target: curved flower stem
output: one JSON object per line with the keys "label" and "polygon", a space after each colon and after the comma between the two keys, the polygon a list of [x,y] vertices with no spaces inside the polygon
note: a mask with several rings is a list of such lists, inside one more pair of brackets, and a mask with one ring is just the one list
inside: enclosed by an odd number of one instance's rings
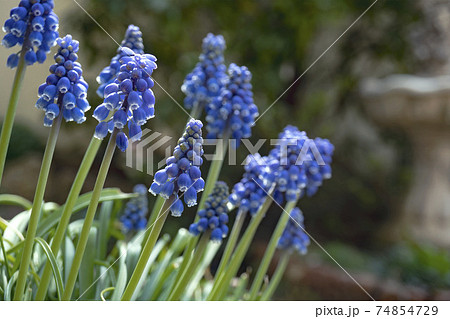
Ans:
{"label": "curved flower stem", "polygon": [[197,267],[201,261],[208,244],[210,240],[210,231],[203,234],[199,242],[189,265],[185,270],[182,275],[180,279],[176,282],[174,290],[170,294],[168,300],[170,301],[179,300],[186,287],[189,283],[190,279],[192,279],[194,273]]}
{"label": "curved flower stem", "polygon": [[251,221],[243,235],[232,256],[229,264],[219,277],[216,275],[213,287],[207,299],[208,300],[220,300],[227,292],[230,282],[237,272],[247,252],[258,227],[265,215],[265,214],[272,203],[272,196],[267,196],[263,204],[255,215],[253,216]]}
{"label": "curved flower stem", "polygon": [[280,238],[290,218],[290,213],[297,203],[297,200],[293,201],[289,201],[285,206],[284,211],[282,211],[279,220],[264,254],[264,256],[259,267],[251,286],[249,300],[255,300],[258,294],[260,288],[270,264],[277,246]]}
{"label": "curved flower stem", "polygon": [[[88,173],[91,167],[102,141],[94,137],[93,136],[87,149],[71,188],[69,193],[58,225],[56,229],[55,234],[52,239],[51,248],[54,255],[56,256],[59,250],[72,214],[73,208],[77,200]],[[45,300],[47,290],[52,277],[52,269],[50,264],[46,263],[36,295],[35,300],[40,301]]]}
{"label": "curved flower stem", "polygon": [[269,285],[265,291],[263,293],[260,299],[258,300],[262,301],[266,301],[270,299],[274,293],[278,286],[281,280],[289,262],[290,257],[290,253],[289,251],[285,251],[282,255],[277,265],[277,267],[270,281]]}
{"label": "curved flower stem", "polygon": [[[95,215],[97,209],[100,196],[102,190],[106,179],[116,146],[115,143],[115,138],[117,134],[116,128],[111,135],[102,161],[92,194],[91,200],[88,207],[82,229],[80,234],[71,268],[68,277],[62,300],[67,301],[71,298],[85,250],[89,236],[90,231]],[[84,292],[80,292],[81,295]]]}
{"label": "curved flower stem", "polygon": [[22,50],[19,60],[14,79],[10,98],[5,117],[3,123],[0,138],[0,185],[1,185],[7,153],[9,144],[14,121],[19,95],[21,88],[26,68],[26,64],[24,59],[25,51],[27,50]]}
{"label": "curved flower stem", "polygon": [[228,264],[228,262],[235,247],[244,222],[246,216],[246,212],[241,212],[239,210],[231,232],[226,246],[223,254],[218,268],[216,272],[216,277],[219,278],[225,269]]}
{"label": "curved flower stem", "polygon": [[43,200],[46,187],[51,164],[57,140],[62,118],[62,114],[60,114],[50,130],[42,162],[37,184],[30,217],[23,249],[15,293],[14,298],[15,301],[22,301],[25,287],[33,249],[34,241],[43,203]]}
{"label": "curved flower stem", "polygon": [[145,243],[135,268],[128,284],[122,296],[121,300],[126,301],[130,301],[139,282],[142,276],[148,260],[159,236],[169,212],[170,208],[174,201],[174,196],[172,195],[169,199],[165,201],[152,228],[149,236]]}

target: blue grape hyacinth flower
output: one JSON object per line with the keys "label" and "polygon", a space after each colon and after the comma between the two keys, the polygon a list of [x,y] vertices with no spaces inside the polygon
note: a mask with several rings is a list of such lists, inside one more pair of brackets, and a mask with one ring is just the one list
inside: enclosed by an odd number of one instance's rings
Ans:
{"label": "blue grape hyacinth flower", "polygon": [[308,138],[305,132],[299,131],[297,127],[288,125],[280,134],[278,142],[268,156],[279,163],[274,172],[276,176],[276,187],[274,193],[275,200],[281,205],[285,201],[293,201],[302,197],[305,193],[309,196],[312,196],[325,179],[331,178],[331,163],[334,147],[328,140],[317,138],[314,140]]}
{"label": "blue grape hyacinth flower", "polygon": [[309,246],[310,242],[309,236],[304,232],[304,218],[302,213],[299,208],[294,208],[290,214],[290,218],[284,230],[282,235],[279,240],[278,244],[278,248],[282,250],[295,251],[302,255],[307,254],[307,247]]}
{"label": "blue grape hyacinth flower", "polygon": [[307,180],[306,191],[306,195],[309,197],[314,195],[322,184],[324,180],[331,178],[332,174],[331,164],[334,151],[334,147],[328,139],[316,138],[314,140],[314,148],[310,148],[309,153],[310,157],[317,159],[312,161],[307,161],[305,164]]}
{"label": "blue grape hyacinth flower", "polygon": [[57,38],[58,51],[54,57],[55,63],[49,69],[51,74],[47,77],[46,82],[41,85],[38,90],[38,94],[39,98],[36,103],[36,107],[45,111],[44,126],[52,126],[54,120],[61,113],[66,121],[74,121],[79,124],[86,120],[85,113],[90,107],[87,97],[88,83],[83,79],[81,63],[77,62],[78,56],[79,45],[78,41],[74,40],[71,35],[67,35],[63,38]]}
{"label": "blue grape hyacinth flower", "polygon": [[199,61],[192,72],[187,75],[181,88],[182,92],[187,96],[184,100],[184,104],[187,109],[191,109],[197,106],[203,107],[210,103],[214,97],[218,96],[221,90],[227,82],[228,77],[226,73],[226,67],[224,64],[224,51],[226,47],[224,39],[222,35],[216,35],[209,33],[203,40],[202,49],[203,51],[199,58]]}
{"label": "blue grape hyacinth flower", "polygon": [[[104,102],[96,108],[93,115],[100,123],[97,125],[94,136],[99,139],[105,138],[107,134],[115,129],[119,131],[116,137],[116,145],[123,153],[127,148],[130,140],[133,142],[141,139],[142,135],[142,131],[141,126],[145,124],[148,120],[154,117],[154,112],[155,96],[151,89],[154,85],[151,75],[157,67],[156,62],[156,57],[149,54],[135,54],[131,49],[123,47],[122,50],[125,54],[119,59],[120,65],[119,72],[114,81],[105,87],[105,95]],[[123,130],[128,126],[128,136]]]}
{"label": "blue grape hyacinth flower", "polygon": [[130,49],[136,54],[144,54],[144,48],[142,36],[142,33],[138,27],[134,25],[129,25],[125,34],[125,36],[118,50],[116,55],[111,60],[110,65],[104,68],[97,77],[97,81],[99,85],[97,92],[100,98],[104,98],[104,91],[106,86],[111,83],[115,80],[116,76],[120,71],[121,62],[118,60],[126,54],[121,48],[125,47]]}
{"label": "blue grape hyacinth flower", "polygon": [[245,166],[244,167],[245,171],[241,180],[236,184],[235,184],[229,197],[229,200],[232,205],[239,208],[239,213],[244,213],[248,211],[252,216],[258,211],[270,193],[275,180],[274,170],[274,164],[277,168],[278,163],[269,157],[263,157],[257,153],[247,157]]}
{"label": "blue grape hyacinth flower", "polygon": [[227,225],[228,221],[228,210],[227,206],[229,194],[229,190],[227,184],[219,180],[215,185],[211,194],[210,194],[205,202],[204,208],[197,213],[199,218],[198,222],[191,224],[189,228],[190,233],[196,236],[209,230],[211,231],[210,238],[213,241],[220,241],[227,236],[229,230]]}
{"label": "blue grape hyacinth flower", "polygon": [[123,215],[120,218],[123,228],[125,232],[134,231],[145,229],[147,222],[146,218],[148,211],[148,206],[147,187],[142,184],[138,184],[133,188],[133,192],[139,195],[127,202]]}
{"label": "blue grape hyacinth flower", "polygon": [[207,137],[212,139],[223,138],[225,134],[231,134],[231,137],[236,141],[235,146],[239,146],[241,139],[251,137],[251,127],[255,125],[255,120],[258,115],[258,108],[253,102],[253,97],[252,86],[250,82],[252,76],[250,71],[244,66],[240,67],[233,63],[228,67],[229,80],[219,96],[215,97],[212,102],[207,105],[206,110],[206,118],[207,124],[206,128],[208,132]]}
{"label": "blue grape hyacinth flower", "polygon": [[[22,0],[17,7],[13,8],[10,12],[10,18],[5,21],[3,29],[6,34],[3,38],[2,45],[8,48],[14,47],[16,45],[22,46],[22,51],[24,51],[24,57],[26,65],[32,65],[37,62],[42,63],[46,60],[46,56],[50,52],[50,48],[54,46],[56,40],[59,36],[57,31],[59,27],[59,20],[57,15],[53,12],[54,4],[54,0]],[[7,66],[12,68],[18,67],[20,52],[11,54],[7,60]]]}
{"label": "blue grape hyacinth flower", "polygon": [[203,154],[202,122],[198,120],[192,119],[187,123],[185,131],[174,149],[173,156],[166,159],[166,167],[156,172],[154,176],[154,180],[149,190],[154,195],[159,195],[167,200],[173,195],[175,199],[170,209],[173,216],[178,217],[183,213],[184,206],[180,198],[182,193],[184,202],[189,207],[197,205],[197,193],[203,191],[205,183],[201,175],[200,167],[203,162],[202,158]]}

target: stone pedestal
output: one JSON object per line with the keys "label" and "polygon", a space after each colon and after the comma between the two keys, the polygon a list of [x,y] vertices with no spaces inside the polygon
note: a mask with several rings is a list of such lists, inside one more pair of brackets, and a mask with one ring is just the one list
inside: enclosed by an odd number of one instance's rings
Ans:
{"label": "stone pedestal", "polygon": [[362,94],[366,103],[367,110],[371,117],[380,125],[402,128],[408,135],[414,147],[414,169],[413,184],[405,201],[401,224],[398,229],[405,229],[415,237],[420,240],[430,241],[444,247],[450,247],[450,76],[444,76],[428,78],[409,75],[394,75],[383,79],[370,79],[365,81],[362,86]]}

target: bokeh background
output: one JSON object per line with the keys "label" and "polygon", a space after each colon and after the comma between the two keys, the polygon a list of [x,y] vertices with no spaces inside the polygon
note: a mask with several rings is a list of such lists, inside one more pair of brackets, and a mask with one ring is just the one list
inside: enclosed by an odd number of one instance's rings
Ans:
{"label": "bokeh background", "polygon": [[[300,201],[308,232],[377,299],[450,299],[450,242],[432,240],[403,227],[404,203],[414,179],[414,146],[402,125],[383,126],[373,116],[373,103],[367,103],[361,88],[368,77],[380,79],[393,74],[409,74],[439,76],[447,74],[448,53],[445,46],[450,28],[442,32],[441,26],[450,23],[448,14],[438,22],[432,22],[423,0],[380,0],[323,55],[277,102],[255,125],[252,140],[275,138],[287,124],[295,125],[312,137],[329,138],[336,148],[333,164],[333,178],[326,181],[315,196]],[[372,0],[280,0],[242,1],[91,0],[78,2],[120,43],[128,24],[135,24],[142,29],[146,52],[158,56],[158,67],[153,76],[175,100],[182,104],[184,97],[180,89],[184,78],[194,67],[200,54],[202,38],[209,32],[223,35],[227,43],[226,62],[247,66],[253,74],[255,101],[262,113],[372,4]],[[32,199],[47,131],[42,126],[42,113],[34,108],[38,85],[45,81],[50,60],[27,70],[1,191],[18,194]],[[284,281],[277,292],[276,299],[298,300],[367,299],[367,295],[313,242],[307,255],[292,259]],[[74,1],[56,1],[56,11],[61,20],[60,35],[69,33],[81,41],[80,59],[90,85],[89,100],[92,106],[102,103],[96,94],[96,76],[116,52],[117,46]],[[64,124],[52,168],[46,200],[63,203],[96,123],[89,115],[85,125]],[[157,116],[147,124],[148,128],[175,137],[180,134],[187,117],[166,93],[155,86]],[[135,183],[151,184],[152,177],[125,166],[125,155],[117,153],[106,184],[130,192]],[[274,206],[265,219],[245,263],[246,267],[257,266],[280,212]],[[10,50],[2,48],[0,52],[0,116],[4,115],[14,72],[4,67]],[[240,180],[243,170],[242,166],[224,166],[220,178],[231,186]],[[182,219],[171,219],[166,228],[169,233],[190,223],[195,211],[186,211]],[[91,191],[100,161],[98,157],[83,191]],[[7,18],[12,1],[0,0],[2,22]],[[432,0],[433,5],[450,7],[450,1]],[[238,150],[238,159],[243,160],[249,151],[242,147]],[[447,121],[443,129],[450,130],[450,110],[446,104]],[[16,211],[3,206],[0,214],[10,216]],[[266,155],[271,146],[267,143],[259,152]],[[450,222],[449,203],[445,212],[447,226]],[[450,171],[441,172],[448,183]],[[449,199],[448,187],[441,194]]]}

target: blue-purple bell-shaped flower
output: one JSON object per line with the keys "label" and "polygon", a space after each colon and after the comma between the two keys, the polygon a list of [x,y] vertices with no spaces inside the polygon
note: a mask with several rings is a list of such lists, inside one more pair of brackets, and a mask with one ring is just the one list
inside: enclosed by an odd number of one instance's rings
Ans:
{"label": "blue-purple bell-shaped flower", "polygon": [[304,218],[302,213],[299,208],[294,208],[290,214],[290,218],[284,230],[282,235],[279,240],[278,244],[278,248],[282,250],[288,250],[295,251],[302,255],[307,254],[307,247],[309,246],[310,242],[309,236],[305,233],[304,228]]}
{"label": "blue-purple bell-shaped flower", "polygon": [[192,119],[187,123],[185,131],[174,149],[173,156],[166,159],[166,167],[156,172],[154,176],[154,180],[149,190],[154,195],[159,195],[165,199],[169,199],[173,195],[175,200],[170,209],[173,216],[181,216],[184,208],[181,198],[182,194],[184,202],[188,207],[197,205],[197,193],[203,191],[205,183],[201,176],[200,166],[204,163],[202,158],[203,154],[202,121]]}
{"label": "blue-purple bell-shaped flower", "polygon": [[229,230],[227,225],[228,221],[228,210],[227,206],[229,194],[229,190],[227,184],[219,180],[215,185],[213,190],[205,202],[204,208],[197,213],[199,218],[198,222],[191,224],[189,230],[192,234],[196,236],[209,230],[211,231],[210,237],[212,241],[220,241],[227,236]]}
{"label": "blue-purple bell-shaped flower", "polygon": [[7,33],[3,38],[1,44],[7,48],[11,48],[17,45],[21,46],[21,51],[11,54],[7,60],[7,66],[11,68],[18,67],[20,53],[24,50],[24,57],[26,65],[31,65],[37,62],[42,63],[46,60],[47,55],[55,44],[58,37],[59,20],[57,15],[53,12],[54,4],[54,0],[21,0],[18,7],[13,8],[10,12],[10,18],[6,20],[3,26],[3,31]]}
{"label": "blue-purple bell-shaped flower", "polygon": [[57,38],[58,52],[54,55],[55,64],[51,65],[49,69],[51,74],[47,77],[46,82],[41,85],[38,90],[38,99],[35,106],[45,112],[44,126],[52,126],[54,119],[61,114],[67,122],[74,121],[79,124],[86,120],[85,113],[90,107],[87,97],[88,84],[82,76],[83,72],[81,65],[77,60],[78,56],[79,45],[78,41],[74,40],[71,35],[67,35],[63,38]]}

